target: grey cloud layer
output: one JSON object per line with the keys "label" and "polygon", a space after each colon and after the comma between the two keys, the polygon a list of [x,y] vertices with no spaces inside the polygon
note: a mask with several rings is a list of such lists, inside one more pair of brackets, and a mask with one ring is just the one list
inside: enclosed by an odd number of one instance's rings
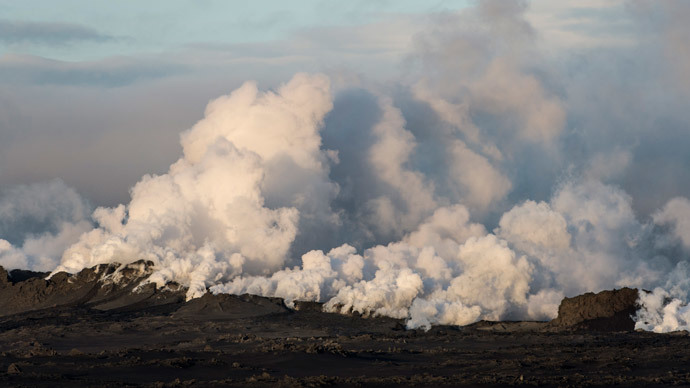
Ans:
{"label": "grey cloud layer", "polygon": [[85,41],[100,42],[104,42],[116,39],[106,34],[103,34],[92,28],[77,24],[46,22],[35,22],[0,19],[0,43],[11,44],[29,43],[33,44],[50,45],[62,45]]}
{"label": "grey cloud layer", "polygon": [[66,85],[83,86],[116,87],[127,85],[139,81],[166,77],[174,74],[178,74],[185,71],[184,66],[174,63],[124,57],[114,58],[91,62],[71,62],[52,60],[36,56],[7,54],[0,57],[0,77],[10,84]]}

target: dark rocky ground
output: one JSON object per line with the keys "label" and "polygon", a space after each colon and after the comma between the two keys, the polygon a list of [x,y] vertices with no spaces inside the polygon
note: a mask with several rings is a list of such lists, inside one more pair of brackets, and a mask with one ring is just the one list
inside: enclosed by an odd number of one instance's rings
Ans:
{"label": "dark rocky ground", "polygon": [[184,303],[184,292],[172,285],[161,291],[149,286],[131,292],[151,270],[145,262],[127,266],[101,266],[73,276],[57,275],[47,282],[38,274],[0,271],[0,386],[113,386],[382,386],[405,385],[428,386],[494,386],[517,385],[552,386],[641,386],[690,385],[690,338],[686,333],[660,334],[633,332],[629,312],[635,310],[636,291],[627,289],[570,298],[563,301],[558,319],[551,322],[482,322],[466,327],[436,327],[429,331],[405,330],[402,321],[385,318],[371,318],[322,313],[316,303],[298,303],[298,311],[286,309],[281,300],[252,296],[210,295]]}

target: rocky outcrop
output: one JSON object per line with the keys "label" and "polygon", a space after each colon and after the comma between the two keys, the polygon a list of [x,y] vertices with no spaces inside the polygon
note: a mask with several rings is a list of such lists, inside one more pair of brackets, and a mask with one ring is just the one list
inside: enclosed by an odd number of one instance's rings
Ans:
{"label": "rocky outcrop", "polygon": [[616,290],[609,290],[596,293],[588,293],[570,298],[564,298],[559,307],[558,316],[548,324],[548,328],[558,330],[584,330],[607,331],[633,331],[635,324],[632,318],[639,308],[638,301],[638,289],[623,288]]}
{"label": "rocky outcrop", "polygon": [[60,272],[47,279],[48,274],[28,271],[7,271],[0,266],[0,317],[28,311],[57,307],[69,307],[82,306],[102,310],[107,310],[151,306],[182,301],[184,300],[184,290],[170,286],[161,291],[153,284],[143,284],[152,272],[153,262],[138,261],[127,265],[113,264],[105,264],[85,269],[75,274]]}
{"label": "rocky outcrop", "polygon": [[154,271],[152,262],[138,261],[126,265],[114,264],[105,264],[85,269],[75,274],[60,272],[48,277],[49,273],[13,270],[8,273],[4,268],[0,267],[0,317],[8,316],[25,312],[55,308],[84,308],[101,311],[132,312],[145,312],[166,311],[176,318],[198,320],[233,319],[255,317],[290,312],[281,298],[268,298],[252,295],[214,295],[207,293],[201,297],[185,302],[186,289],[173,281],[161,287],[146,281]]}
{"label": "rocky outcrop", "polygon": [[0,266],[0,290],[7,287],[11,284],[8,273],[4,268]]}

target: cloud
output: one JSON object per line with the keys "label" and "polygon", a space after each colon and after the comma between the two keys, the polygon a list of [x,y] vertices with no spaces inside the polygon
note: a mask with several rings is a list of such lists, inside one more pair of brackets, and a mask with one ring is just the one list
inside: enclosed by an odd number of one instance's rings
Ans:
{"label": "cloud", "polygon": [[53,60],[30,55],[6,54],[0,57],[0,76],[9,84],[90,86],[107,87],[121,87],[142,80],[148,80],[160,78],[180,73],[185,71],[185,67],[179,64],[148,59],[139,59],[124,57],[116,57],[90,62],[70,62]]}
{"label": "cloud", "polygon": [[392,102],[386,98],[379,101],[382,114],[381,120],[371,129],[375,140],[369,149],[367,156],[372,167],[377,180],[387,186],[387,193],[369,200],[367,206],[372,215],[368,223],[371,227],[376,229],[384,236],[392,236],[399,237],[406,231],[410,230],[437,207],[434,197],[434,188],[432,184],[424,179],[423,174],[405,168],[416,145],[415,137],[404,128],[405,124],[400,111],[392,106]]}
{"label": "cloud", "polygon": [[0,235],[11,243],[21,245],[27,237],[49,233],[53,234],[57,233],[63,223],[76,223],[89,218],[91,207],[73,188],[69,187],[59,179],[27,185],[17,185],[6,188],[0,192]]}
{"label": "cloud", "polygon": [[587,1],[567,0],[556,2],[545,0],[533,0],[529,2],[530,8],[525,17],[539,34],[538,42],[549,50],[587,50],[599,48],[611,48],[630,47],[635,45],[634,24],[628,16],[626,6],[629,2],[622,0],[595,0]]}
{"label": "cloud", "polygon": [[677,197],[672,199],[661,209],[653,215],[654,222],[658,224],[667,225],[671,225],[673,233],[682,243],[686,249],[690,249],[690,200],[684,197]]}
{"label": "cloud", "polygon": [[35,22],[0,19],[0,42],[11,45],[20,44],[53,45],[65,45],[80,42],[94,42],[101,43],[116,39],[108,34],[103,34],[92,28],[78,24],[49,22]]}
{"label": "cloud", "polygon": [[27,185],[12,186],[0,192],[0,252],[0,265],[9,268],[18,268],[42,271],[49,271],[56,267],[65,249],[76,242],[81,235],[93,228],[89,218],[91,207],[73,188],[67,186],[59,179]]}

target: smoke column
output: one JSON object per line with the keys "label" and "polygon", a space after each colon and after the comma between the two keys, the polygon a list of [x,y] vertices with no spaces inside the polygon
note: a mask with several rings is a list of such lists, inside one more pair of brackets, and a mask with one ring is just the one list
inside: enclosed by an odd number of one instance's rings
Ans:
{"label": "smoke column", "polygon": [[[73,272],[101,263],[152,260],[156,270],[148,280],[162,286],[172,280],[187,286],[189,299],[207,292],[277,296],[293,307],[295,301],[320,301],[326,311],[405,318],[408,328],[428,328],[436,324],[464,325],[480,320],[522,319],[543,320],[554,318],[562,297],[627,285],[654,291],[642,292],[636,327],[659,332],[690,328],[690,262],[690,201],[683,194],[687,152],[667,152],[673,144],[690,144],[687,134],[674,129],[690,124],[684,80],[688,67],[655,54],[657,48],[671,53],[687,30],[682,19],[648,26],[647,38],[614,54],[595,52],[584,62],[576,55],[555,60],[544,53],[538,34],[523,16],[528,5],[520,1],[484,1],[461,13],[440,15],[426,33],[416,38],[406,78],[387,84],[361,82],[355,87],[333,82],[326,74],[298,74],[275,90],[261,91],[253,81],[208,103],[203,119],[181,135],[182,155],[165,174],[144,176],[131,190],[131,202],[112,208],[96,208],[88,221],[89,206],[59,180],[49,184],[50,195],[38,201],[41,211],[20,205],[27,192],[46,191],[43,187],[25,187],[4,192],[0,204],[2,223],[43,225],[26,236],[14,236],[6,224],[0,224],[0,265]],[[624,63],[642,51],[644,65],[625,74],[606,74],[605,62]],[[637,98],[632,98],[625,80],[637,78],[644,71]],[[689,8],[681,3],[669,2],[659,11],[668,16]],[[668,167],[663,175],[650,169],[650,161]],[[651,3],[640,1],[630,12],[643,12]],[[650,190],[645,177],[653,177],[661,190]],[[668,128],[660,127],[661,117],[674,117]],[[661,91],[672,100],[668,105],[657,101]]]}

